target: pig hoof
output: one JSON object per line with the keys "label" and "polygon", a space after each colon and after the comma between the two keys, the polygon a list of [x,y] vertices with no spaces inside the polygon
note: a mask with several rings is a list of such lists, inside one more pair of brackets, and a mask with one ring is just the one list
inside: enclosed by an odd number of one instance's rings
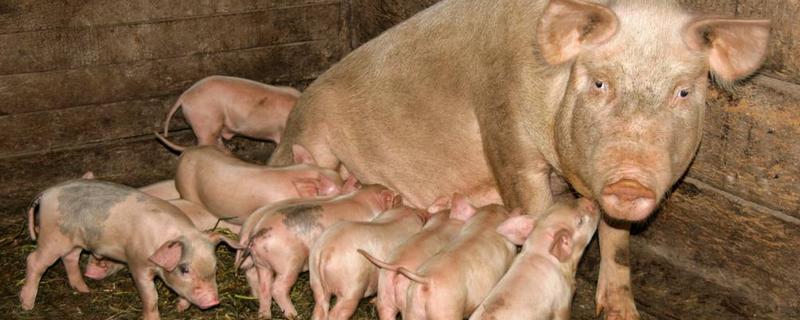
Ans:
{"label": "pig hoof", "polygon": [[596,303],[596,316],[599,316],[603,311],[605,314],[605,320],[639,320],[640,316],[637,310],[632,296],[629,290],[618,289],[616,290],[607,290],[601,295],[599,295]]}
{"label": "pig hoof", "polygon": [[86,284],[82,284],[84,285],[77,285],[73,288],[77,291],[81,293],[89,293],[90,291],[90,290]]}
{"label": "pig hoof", "polygon": [[271,310],[269,311],[259,311],[258,314],[258,318],[261,319],[272,319]]}
{"label": "pig hoof", "polygon": [[188,300],[180,299],[177,304],[177,306],[176,308],[178,312],[183,312],[187,310],[191,305],[191,304]]}

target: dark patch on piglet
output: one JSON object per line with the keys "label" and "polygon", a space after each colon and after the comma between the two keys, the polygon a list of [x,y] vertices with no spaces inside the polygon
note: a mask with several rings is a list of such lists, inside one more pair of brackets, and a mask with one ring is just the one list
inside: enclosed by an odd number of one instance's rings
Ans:
{"label": "dark patch on piglet", "polygon": [[283,222],[287,227],[294,230],[299,233],[306,234],[315,230],[322,230],[323,228],[322,224],[318,221],[322,216],[323,209],[320,205],[304,204],[293,206],[282,211],[285,215]]}
{"label": "dark patch on piglet", "polygon": [[105,222],[109,216],[111,208],[122,202],[133,193],[134,189],[121,188],[117,185],[100,181],[76,181],[59,191],[58,200],[59,204],[58,210],[61,214],[59,226],[61,232],[67,235],[75,236],[76,232],[82,230],[87,241],[91,242],[99,240],[104,229]]}

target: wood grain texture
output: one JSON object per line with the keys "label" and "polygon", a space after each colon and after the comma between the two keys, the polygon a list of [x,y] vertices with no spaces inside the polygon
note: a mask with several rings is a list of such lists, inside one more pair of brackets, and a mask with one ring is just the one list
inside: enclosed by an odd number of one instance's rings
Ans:
{"label": "wood grain texture", "polygon": [[82,28],[122,24],[131,24],[164,20],[172,20],[266,10],[270,9],[303,6],[325,3],[337,3],[342,1],[334,0],[219,0],[118,0],[114,1],[84,0],[41,1],[31,0],[7,0],[0,3],[0,34],[68,28]]}
{"label": "wood grain texture", "polygon": [[82,29],[61,29],[0,35],[0,43],[15,44],[0,46],[0,75],[73,69],[85,67],[129,63],[146,60],[169,58],[282,44],[337,38],[339,32],[340,4],[324,4],[320,5],[269,10],[257,12],[189,19]]}
{"label": "wood grain texture", "polygon": [[353,15],[353,20],[351,30],[351,45],[353,49],[375,37],[384,31],[414,15],[418,12],[440,1],[438,0],[416,0],[410,1],[394,0],[388,1],[366,0],[352,0],[351,3]]}
{"label": "wood grain texture", "polygon": [[768,56],[763,69],[764,74],[800,85],[800,0],[761,1],[751,0],[739,0],[737,11],[739,16],[770,19],[772,23]]}
{"label": "wood grain texture", "polygon": [[176,58],[147,61],[123,65],[114,65],[54,72],[0,76],[0,116],[6,115],[57,109],[73,106],[108,103],[178,94],[200,79],[213,74],[234,75],[268,83],[313,79],[344,55],[337,40],[328,40],[198,55]]}
{"label": "wood grain texture", "polygon": [[742,198],[788,214],[800,219],[800,146],[797,142],[800,137],[800,114],[797,109],[800,104],[800,99],[790,91],[770,88],[754,83],[750,83],[737,88],[733,94],[714,89],[711,93],[708,103],[703,140],[695,161],[689,171],[689,175]]}
{"label": "wood grain texture", "polygon": [[704,279],[727,289],[736,296],[745,298],[763,311],[775,315],[775,319],[788,319],[800,309],[800,300],[791,297],[800,296],[800,274],[796,271],[800,262],[800,219],[794,219],[754,203],[746,201],[697,180],[688,177],[672,195],[653,222],[647,229],[634,239],[653,253],[662,257],[674,265],[700,276]]}
{"label": "wood grain texture", "polygon": [[[137,187],[172,178],[178,157],[162,145],[151,134],[137,137],[109,142],[67,148],[12,158],[0,159],[0,195],[0,206],[5,214],[21,213],[38,192],[56,183],[79,177],[87,171],[93,171],[98,178]],[[229,144],[234,153],[243,158],[253,162],[264,164],[274,148],[274,144],[235,137]],[[170,136],[173,141],[182,145],[194,145],[194,137],[190,131],[186,130]]]}

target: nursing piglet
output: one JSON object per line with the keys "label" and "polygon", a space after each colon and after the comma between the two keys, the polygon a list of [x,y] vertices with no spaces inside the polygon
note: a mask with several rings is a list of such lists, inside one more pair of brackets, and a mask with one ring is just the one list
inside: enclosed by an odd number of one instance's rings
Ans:
{"label": "nursing piglet", "polygon": [[298,314],[291,301],[289,294],[300,273],[308,268],[307,262],[310,249],[315,242],[326,229],[340,221],[369,221],[376,217],[379,213],[400,205],[401,199],[396,193],[381,185],[366,185],[354,192],[350,192],[351,184],[347,183],[343,189],[345,194],[337,197],[324,199],[292,200],[261,208],[253,213],[242,226],[240,241],[241,246],[246,248],[248,256],[242,259],[242,250],[237,255],[237,265],[246,270],[246,275],[254,295],[260,299],[259,317],[271,318],[271,301],[273,296],[286,317],[293,317]]}
{"label": "nursing piglet", "polygon": [[406,307],[406,292],[411,280],[396,271],[401,267],[411,270],[415,270],[432,256],[438,253],[457,235],[464,224],[475,212],[475,208],[471,206],[466,198],[458,193],[452,197],[452,209],[439,211],[432,207],[427,208],[429,212],[434,212],[421,231],[414,235],[405,242],[390,252],[389,257],[385,262],[375,257],[376,252],[359,250],[360,253],[381,269],[378,274],[378,281],[376,305],[380,320],[394,320],[398,312]]}
{"label": "nursing piglet", "polygon": [[407,302],[402,314],[404,320],[425,319],[462,319],[473,312],[503,275],[511,264],[516,252],[515,245],[496,232],[496,228],[511,215],[519,215],[519,210],[510,213],[501,205],[489,205],[478,209],[474,216],[468,220],[456,238],[442,251],[430,258],[414,272],[402,267],[397,270],[412,281],[407,292]]}
{"label": "nursing piglet", "polygon": [[159,139],[170,147],[182,152],[176,169],[175,184],[181,198],[203,206],[217,218],[225,219],[229,223],[239,225],[255,210],[266,205],[288,199],[338,195],[342,182],[336,171],[319,167],[314,159],[306,149],[298,144],[293,147],[295,164],[282,167],[268,167],[247,162],[239,159],[211,146],[201,146],[185,148],[174,144],[157,134]]}
{"label": "nursing piglet", "polygon": [[582,254],[597,228],[599,217],[598,209],[592,201],[582,198],[578,200],[561,201],[551,207],[548,213],[537,222],[533,216],[527,215],[512,217],[501,224],[498,228],[498,232],[517,245],[524,245],[521,253],[517,256],[509,270],[471,317],[470,320],[506,319],[543,320],[555,319],[566,320],[570,318],[570,306],[574,291],[576,268]]}
{"label": "nursing piglet", "polygon": [[[392,250],[422,229],[429,213],[423,210],[402,206],[382,213],[370,222],[359,222],[343,221],[326,230],[313,246],[309,258],[310,284],[314,295],[315,305],[312,319],[317,320],[349,319],[355,311],[361,299],[376,294],[378,282],[378,269],[358,252],[367,251],[382,256],[388,255]],[[330,309],[330,300],[332,295],[336,297],[336,305]]]}
{"label": "nursing piglet", "polygon": [[[153,281],[155,276],[159,277],[182,298],[202,308],[208,308],[219,303],[217,291],[215,245],[221,241],[238,246],[219,234],[207,234],[199,231],[178,209],[167,202],[147,195],[132,188],[104,181],[80,179],[69,181],[47,189],[36,198],[28,211],[31,236],[37,243],[37,249],[27,257],[26,278],[20,294],[23,309],[29,310],[33,308],[41,277],[47,268],[60,258],[65,265],[70,286],[81,292],[88,292],[88,288],[81,275],[78,262],[82,250],[91,251],[93,255],[99,256],[128,264],[143,305],[144,319],[159,319],[157,304],[157,292]],[[183,299],[181,305],[189,305]]]}
{"label": "nursing piglet", "polygon": [[199,81],[181,95],[168,113],[164,126],[164,135],[167,137],[170,119],[180,106],[182,108],[184,116],[197,138],[199,145],[216,145],[226,151],[222,139],[231,139],[235,134],[256,139],[269,140],[279,143],[289,114],[300,94],[295,88],[272,86],[245,79],[225,76],[210,76]]}

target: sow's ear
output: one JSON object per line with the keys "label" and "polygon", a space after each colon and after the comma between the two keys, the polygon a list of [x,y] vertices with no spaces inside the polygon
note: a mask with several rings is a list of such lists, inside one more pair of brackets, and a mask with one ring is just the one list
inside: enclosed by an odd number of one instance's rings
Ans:
{"label": "sow's ear", "polygon": [[177,266],[181,259],[184,245],[180,240],[172,240],[166,242],[159,247],[149,258],[150,261],[169,272],[172,272]]}
{"label": "sow's ear", "polygon": [[614,12],[604,6],[579,0],[551,0],[545,9],[538,28],[537,39],[541,52],[548,63],[555,65],[563,63],[572,59],[580,52],[581,46],[601,44],[613,36],[618,28],[618,20]]}
{"label": "sow's ear", "polygon": [[691,49],[699,51],[708,51],[709,66],[715,77],[725,82],[731,82],[749,75],[758,69],[766,57],[770,28],[770,20],[751,20],[712,18],[707,17],[696,19],[688,23],[684,32],[684,41]]}
{"label": "sow's ear", "polygon": [[535,227],[536,223],[535,217],[522,214],[524,215],[516,215],[507,219],[498,226],[496,230],[498,233],[502,235],[508,240],[516,245],[522,245]]}

